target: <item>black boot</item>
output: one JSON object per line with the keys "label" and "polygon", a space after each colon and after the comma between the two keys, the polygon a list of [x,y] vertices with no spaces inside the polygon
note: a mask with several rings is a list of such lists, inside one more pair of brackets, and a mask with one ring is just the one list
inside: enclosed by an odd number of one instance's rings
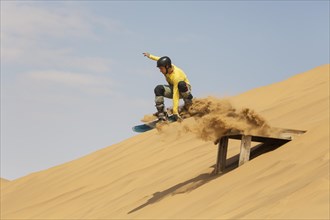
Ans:
{"label": "black boot", "polygon": [[166,121],[167,119],[167,111],[166,113],[164,104],[156,104],[157,111],[156,116],[157,116],[159,120]]}
{"label": "black boot", "polygon": [[192,106],[192,99],[188,98],[186,99],[184,99],[184,107],[183,105],[184,110],[188,112],[190,107]]}

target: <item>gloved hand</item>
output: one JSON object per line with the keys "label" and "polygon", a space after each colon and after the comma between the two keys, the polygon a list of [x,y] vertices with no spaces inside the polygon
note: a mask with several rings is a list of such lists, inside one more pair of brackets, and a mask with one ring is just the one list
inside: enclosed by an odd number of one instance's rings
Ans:
{"label": "gloved hand", "polygon": [[150,58],[150,53],[146,52],[144,52],[143,55],[149,58]]}
{"label": "gloved hand", "polygon": [[173,114],[173,115],[175,119],[175,121],[177,121],[181,122],[183,120],[179,114]]}

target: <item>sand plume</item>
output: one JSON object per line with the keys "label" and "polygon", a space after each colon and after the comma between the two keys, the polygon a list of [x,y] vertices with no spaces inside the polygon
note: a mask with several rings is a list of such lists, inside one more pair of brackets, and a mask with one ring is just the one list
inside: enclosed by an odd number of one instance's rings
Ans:
{"label": "sand plume", "polygon": [[270,131],[270,127],[264,118],[257,113],[253,110],[248,108],[237,109],[231,104],[229,100],[216,98],[217,97],[210,97],[195,99],[193,103],[188,112],[189,115],[195,119],[191,122],[192,121],[182,123],[184,131],[191,132],[195,133],[198,137],[206,141],[215,141],[221,136],[228,132],[233,131],[239,131],[245,134],[265,135]]}

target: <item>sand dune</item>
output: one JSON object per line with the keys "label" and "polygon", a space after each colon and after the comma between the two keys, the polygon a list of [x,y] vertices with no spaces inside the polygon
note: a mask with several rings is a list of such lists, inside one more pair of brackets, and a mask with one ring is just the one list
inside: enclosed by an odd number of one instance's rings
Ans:
{"label": "sand dune", "polygon": [[[222,118],[229,119],[220,121],[214,116],[207,114],[197,119],[191,118],[181,124],[175,123],[160,129],[144,133],[98,151],[79,159],[14,180],[1,190],[1,218],[8,219],[182,219],[329,219],[329,69],[330,65],[323,65],[307,72],[299,74],[284,81],[252,90],[226,100],[209,97],[201,100],[219,103],[228,107]],[[217,149],[213,142],[218,128],[222,129],[227,126],[217,127],[219,122],[225,125],[239,126],[235,120],[245,121],[241,117],[244,112],[254,120],[246,120],[241,127],[249,132],[260,132],[259,127],[280,127],[307,130],[303,135],[273,151],[260,155],[242,166],[220,175],[213,175]],[[232,142],[228,151],[228,156],[233,158],[239,152],[239,143]],[[253,127],[256,122],[259,126]]]}
{"label": "sand dune", "polygon": [[10,182],[9,180],[2,178],[0,178],[0,187],[1,189],[8,185]]}

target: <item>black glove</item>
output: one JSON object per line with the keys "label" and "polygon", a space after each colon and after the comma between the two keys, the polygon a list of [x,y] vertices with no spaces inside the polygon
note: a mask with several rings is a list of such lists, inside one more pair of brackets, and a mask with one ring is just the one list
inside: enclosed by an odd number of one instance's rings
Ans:
{"label": "black glove", "polygon": [[173,114],[175,121],[177,121],[181,122],[183,120],[179,114]]}

